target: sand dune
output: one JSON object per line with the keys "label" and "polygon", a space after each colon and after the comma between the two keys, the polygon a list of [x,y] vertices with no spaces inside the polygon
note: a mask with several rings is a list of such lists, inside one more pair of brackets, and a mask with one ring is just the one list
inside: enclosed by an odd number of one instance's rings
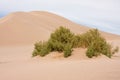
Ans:
{"label": "sand dune", "polygon": [[[64,26],[68,28],[73,32],[77,34],[80,33],[82,33],[88,30],[90,28],[83,26],[81,26],[62,17],[51,13],[40,11],[34,11],[32,12],[18,12],[12,13],[1,19],[0,20],[0,45],[11,44],[11,45],[18,44],[32,44],[37,41],[42,40],[47,40],[49,37],[50,33],[51,33],[57,28],[60,26]],[[108,35],[109,34],[107,34],[106,39]],[[112,37],[111,35],[108,36]]]}
{"label": "sand dune", "polygon": [[[55,14],[47,12],[41,11],[34,11],[32,12],[18,12],[12,13],[1,19],[0,20],[0,80],[120,80],[120,52],[114,55],[112,59],[110,59],[104,56],[101,56],[97,58],[89,59],[85,56],[85,53],[86,49],[82,49],[80,48],[74,49],[74,50],[72,54],[73,55],[68,58],[63,58],[63,54],[58,54],[57,52],[53,52],[45,57],[44,58],[38,57],[40,56],[33,58],[31,57],[32,51],[34,47],[33,45],[36,41],[43,40],[47,40],[52,32],[57,28],[60,26],[65,26],[71,30],[72,32],[76,33],[76,34],[85,32],[91,28],[87,28],[89,27],[79,25],[64,18]],[[104,36],[107,40],[109,42],[114,46],[119,46],[120,48],[120,36],[104,32],[101,31],[102,36]]]}
{"label": "sand dune", "polygon": [[41,12],[37,11],[35,12],[28,12],[30,13],[24,12],[18,12],[12,13],[0,20],[0,34],[1,38],[0,41],[0,45],[9,44],[30,44],[35,42],[39,40],[47,40],[49,37],[50,33],[54,31],[54,30],[60,26],[64,26],[69,28],[75,33],[80,33],[85,31],[89,29],[85,27],[83,27],[81,26],[68,20],[64,18],[51,13],[45,12]]}

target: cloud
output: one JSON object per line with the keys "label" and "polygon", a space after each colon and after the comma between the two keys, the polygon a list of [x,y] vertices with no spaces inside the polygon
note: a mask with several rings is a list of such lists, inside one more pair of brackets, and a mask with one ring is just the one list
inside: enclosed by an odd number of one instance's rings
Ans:
{"label": "cloud", "polygon": [[[98,29],[100,26],[101,23],[101,26],[105,26],[107,29],[104,30],[108,30],[113,28],[110,27],[117,28],[120,33],[120,29],[117,27],[120,25],[119,20],[120,22],[120,5],[120,0],[0,0],[0,13],[7,12],[23,11],[27,11],[42,10],[50,11],[61,15],[72,20],[79,22],[90,23],[88,24],[94,25],[92,24],[98,25]],[[112,25],[113,22],[116,22],[116,24]],[[111,23],[105,22],[107,21],[111,21]],[[105,21],[103,24],[103,20]],[[115,30],[115,29],[112,30],[116,31]],[[99,26],[98,24],[99,22]],[[92,21],[94,22],[91,22]]]}
{"label": "cloud", "polygon": [[118,6],[120,4],[118,4],[120,1],[118,0],[116,0],[116,3],[115,0],[108,0],[110,1],[106,0],[1,0],[0,3],[1,7],[0,7],[1,9],[10,10],[25,10],[40,9],[46,9],[46,10],[58,8],[62,9],[66,9],[78,6],[78,7],[81,6],[90,7],[100,9],[104,10],[102,9],[112,9]]}

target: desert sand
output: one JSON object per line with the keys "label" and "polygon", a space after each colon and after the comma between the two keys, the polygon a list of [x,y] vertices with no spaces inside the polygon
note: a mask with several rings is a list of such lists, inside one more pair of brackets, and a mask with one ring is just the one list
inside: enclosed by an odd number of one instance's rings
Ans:
{"label": "desert sand", "polygon": [[[53,52],[43,58],[38,56],[33,58],[32,55],[32,51],[34,48],[34,43],[41,40],[43,41],[47,40],[52,32],[60,26],[64,26],[68,28],[73,32],[76,34],[81,33],[83,33],[90,29],[89,27],[83,26],[75,23],[62,17],[55,14],[50,13],[42,11],[34,11],[32,12],[18,12],[12,13],[3,18],[0,19],[0,80],[120,80],[120,52],[117,53],[110,59],[104,56],[101,56],[97,58],[89,59],[85,56],[85,53],[86,49],[79,48],[75,49],[74,50],[72,54],[73,55],[68,58],[63,58],[62,54],[58,54],[58,52]],[[108,42],[114,46],[119,46],[120,48],[120,36],[109,33],[103,32],[101,31],[102,36],[104,36]]]}

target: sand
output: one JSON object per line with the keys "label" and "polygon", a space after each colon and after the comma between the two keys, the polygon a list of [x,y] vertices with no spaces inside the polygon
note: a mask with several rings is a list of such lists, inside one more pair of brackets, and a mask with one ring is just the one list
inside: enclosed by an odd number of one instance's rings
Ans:
{"label": "sand", "polygon": [[[63,58],[63,54],[58,54],[57,52],[53,52],[43,58],[38,56],[33,58],[31,57],[32,51],[34,47],[33,45],[36,41],[41,40],[47,40],[49,37],[50,33],[60,26],[65,26],[69,28],[73,32],[77,34],[78,33],[82,33],[88,30],[89,29],[88,27],[79,25],[68,20],[60,16],[50,13],[42,11],[35,11],[33,12],[20,12],[12,13],[5,17],[1,19],[0,20],[0,80],[120,80],[120,52],[117,53],[110,59],[104,56],[101,56],[97,58],[89,59],[85,56],[85,53],[86,49],[79,48],[75,49],[74,50],[72,54],[73,55],[68,58]],[[120,48],[120,36],[118,35],[111,34],[109,33],[101,32],[102,34],[107,40],[110,43],[114,46],[118,45]]]}

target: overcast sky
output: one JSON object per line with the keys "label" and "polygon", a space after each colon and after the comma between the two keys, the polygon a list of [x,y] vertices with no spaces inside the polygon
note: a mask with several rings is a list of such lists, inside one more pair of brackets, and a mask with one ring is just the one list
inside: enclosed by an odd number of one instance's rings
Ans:
{"label": "overcast sky", "polygon": [[0,16],[6,15],[7,14],[11,12],[22,11],[34,11],[38,10],[49,11],[58,14],[76,22],[81,24],[86,25],[97,28],[101,30],[118,34],[120,34],[120,0],[0,0]]}

